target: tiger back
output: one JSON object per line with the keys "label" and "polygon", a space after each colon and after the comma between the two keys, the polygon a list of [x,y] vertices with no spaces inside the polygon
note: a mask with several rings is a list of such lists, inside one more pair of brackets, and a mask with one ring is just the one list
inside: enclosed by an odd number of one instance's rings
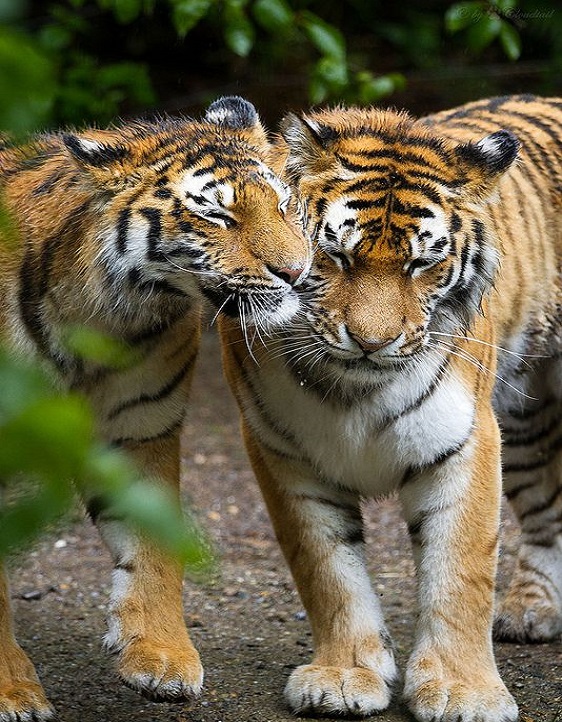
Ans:
{"label": "tiger back", "polygon": [[[268,167],[269,143],[253,105],[240,98],[227,96],[213,103],[202,120],[171,118],[135,122],[106,130],[47,134],[22,147],[5,147],[0,153],[2,200],[16,227],[16,238],[0,245],[1,335],[14,353],[35,354],[55,372],[63,386],[84,393],[92,405],[100,439],[125,451],[149,478],[155,479],[179,496],[180,433],[198,347],[203,301],[210,300],[217,312],[240,316],[245,329],[258,334],[289,320],[301,305],[293,287],[305,276],[310,262],[309,244],[303,232],[299,209],[288,188]],[[116,655],[118,672],[126,684],[151,699],[178,701],[200,692],[203,676],[202,666],[185,627],[181,600],[182,570],[176,562],[126,526],[106,508],[102,498],[87,499],[89,510],[112,554],[114,566],[106,647]],[[0,589],[0,720],[13,722],[22,719],[47,720],[54,714],[31,664],[15,640],[10,618],[8,584],[2,573]],[[95,360],[78,357],[66,339],[75,327],[85,327],[128,344],[135,362],[123,368],[110,368]]]}
{"label": "tiger back", "polygon": [[495,632],[501,639],[547,642],[562,632],[562,459],[560,449],[562,394],[560,390],[562,218],[562,100],[517,96],[484,100],[419,120],[395,111],[342,107],[285,118],[277,148],[279,166],[304,205],[307,226],[316,250],[312,270],[299,291],[304,303],[298,318],[276,333],[268,349],[253,349],[257,364],[237,341],[241,331],[233,320],[222,322],[224,367],[243,414],[246,444],[278,537],[310,619],[315,645],[313,661],[292,671],[284,694],[293,711],[366,716],[387,707],[397,674],[391,642],[365,568],[360,498],[397,493],[411,537],[418,576],[419,613],[414,648],[406,669],[404,696],[417,720],[516,720],[517,706],[498,675],[491,644],[502,483],[522,526],[520,559],[509,589],[496,610]]}

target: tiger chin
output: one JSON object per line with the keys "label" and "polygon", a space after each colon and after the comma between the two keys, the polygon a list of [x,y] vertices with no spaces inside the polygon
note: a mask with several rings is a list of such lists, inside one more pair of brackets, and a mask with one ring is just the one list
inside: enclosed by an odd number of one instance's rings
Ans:
{"label": "tiger chin", "polygon": [[284,694],[295,713],[368,716],[387,707],[397,675],[391,641],[365,566],[361,499],[397,494],[409,530],[417,570],[419,612],[413,650],[405,672],[404,697],[414,717],[422,722],[507,722],[517,719],[517,705],[498,674],[492,647],[494,599],[502,483],[523,530],[519,558],[508,592],[496,607],[496,636],[521,642],[554,640],[562,632],[561,319],[562,201],[559,184],[562,173],[562,100],[519,96],[484,100],[421,119],[390,110],[341,108],[285,117],[277,145],[278,165],[302,203],[316,253],[311,271],[299,290],[303,300],[298,317],[250,355],[238,341],[241,329],[233,320],[222,321],[224,367],[242,411],[245,442],[280,543],[310,620],[315,648],[313,661],[292,671]]}
{"label": "tiger chin", "polygon": [[[0,153],[1,197],[17,228],[17,240],[1,244],[0,317],[3,341],[17,353],[36,354],[53,369],[65,387],[84,393],[94,409],[100,439],[127,452],[142,471],[179,495],[180,433],[198,347],[203,303],[210,298],[218,311],[239,316],[247,332],[262,334],[291,319],[302,303],[294,290],[310,266],[310,249],[295,196],[267,165],[270,145],[253,105],[239,97],[224,97],[211,105],[201,120],[174,118],[134,122],[107,130],[92,129],[79,133],[55,133],[38,137],[24,147],[5,147]],[[97,499],[89,499],[89,510],[111,552],[114,566],[106,647],[116,655],[118,672],[126,684],[152,700],[178,701],[199,693],[204,678],[201,663],[184,624],[182,606],[182,570],[176,562],[138,536]],[[14,638],[6,577],[0,577],[0,716],[2,722],[49,719],[54,714],[31,663]],[[75,356],[64,341],[69,328],[83,325],[127,343],[134,351],[135,364],[116,370]]]}

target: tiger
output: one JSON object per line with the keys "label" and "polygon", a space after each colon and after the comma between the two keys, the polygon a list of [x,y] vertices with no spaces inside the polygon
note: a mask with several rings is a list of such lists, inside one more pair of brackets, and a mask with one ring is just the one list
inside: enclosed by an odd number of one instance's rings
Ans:
{"label": "tiger", "polygon": [[[246,333],[265,333],[297,314],[301,302],[295,290],[311,266],[310,242],[303,229],[301,210],[288,186],[269,168],[270,141],[253,104],[239,97],[229,95],[212,103],[201,120],[172,116],[126,122],[104,129],[46,133],[21,146],[4,146],[0,154],[1,200],[16,229],[16,238],[1,244],[0,301],[2,341],[14,354],[32,354],[51,370],[60,387],[83,393],[92,408],[99,439],[129,456],[142,473],[179,497],[180,438],[207,300],[220,313],[241,317]],[[125,524],[102,499],[92,494],[86,506],[111,553],[114,567],[105,647],[116,656],[117,671],[127,686],[156,701],[180,701],[200,693],[204,670],[184,623],[182,607],[182,567],[177,561]],[[0,721],[48,720],[54,713],[30,661],[15,640],[6,577],[3,572],[0,581]],[[125,344],[135,362],[116,368],[77,354],[68,343],[68,329],[87,328]]]}
{"label": "tiger", "polygon": [[[366,569],[361,500],[396,495],[412,542],[418,587],[418,615],[413,646],[404,674],[404,700],[419,722],[506,722],[517,719],[519,709],[498,673],[492,639],[532,642],[554,641],[562,631],[562,365],[562,100],[521,95],[486,99],[420,118],[399,110],[370,107],[337,107],[286,115],[281,123],[274,166],[300,198],[314,250],[313,268],[297,291],[303,301],[299,313],[264,342],[245,347],[237,320],[225,318],[221,323],[224,370],[242,411],[244,440],[279,542],[310,622],[315,651],[311,662],[294,668],[285,687],[285,700],[295,713],[366,716],[387,708],[398,676],[391,639]],[[516,569],[506,594],[498,604],[495,597],[502,486],[521,525],[521,543]]]}

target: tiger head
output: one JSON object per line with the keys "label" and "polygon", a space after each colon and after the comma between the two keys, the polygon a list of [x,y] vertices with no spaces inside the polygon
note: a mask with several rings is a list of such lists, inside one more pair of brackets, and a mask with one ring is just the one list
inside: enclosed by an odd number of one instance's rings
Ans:
{"label": "tiger head", "polygon": [[316,248],[313,268],[303,287],[306,322],[318,344],[311,344],[311,358],[320,358],[361,375],[378,367],[399,368],[431,347],[432,334],[467,328],[493,281],[498,263],[498,250],[485,222],[486,202],[498,180],[514,161],[520,144],[510,132],[500,130],[478,141],[458,144],[432,134],[429,127],[405,114],[382,110],[349,108],[321,111],[300,117],[289,115],[283,121],[279,147],[280,162],[285,166],[288,180],[302,199],[307,227]]}
{"label": "tiger head", "polygon": [[108,130],[91,130],[81,134],[66,134],[62,138],[67,155],[78,170],[78,184],[88,189],[99,209],[99,226],[96,230],[97,261],[120,283],[136,289],[140,301],[164,294],[176,301],[202,293],[218,310],[262,327],[286,322],[300,306],[294,287],[305,277],[310,265],[310,245],[303,230],[299,206],[289,188],[266,165],[270,145],[253,105],[239,97],[225,97],[211,104],[202,120],[166,118],[151,122],[139,122]]}

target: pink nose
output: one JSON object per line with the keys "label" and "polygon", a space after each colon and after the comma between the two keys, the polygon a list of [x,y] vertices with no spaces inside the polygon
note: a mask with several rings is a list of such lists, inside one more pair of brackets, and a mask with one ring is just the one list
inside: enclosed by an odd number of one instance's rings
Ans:
{"label": "pink nose", "polygon": [[361,337],[351,333],[349,334],[353,339],[364,351],[371,352],[376,352],[381,350],[393,343],[398,337],[398,336],[392,338],[378,339],[373,338],[367,339]]}
{"label": "pink nose", "polygon": [[285,282],[291,285],[295,285],[305,271],[304,267],[291,267],[287,266],[279,268],[268,266],[268,270],[274,275],[280,278]]}

